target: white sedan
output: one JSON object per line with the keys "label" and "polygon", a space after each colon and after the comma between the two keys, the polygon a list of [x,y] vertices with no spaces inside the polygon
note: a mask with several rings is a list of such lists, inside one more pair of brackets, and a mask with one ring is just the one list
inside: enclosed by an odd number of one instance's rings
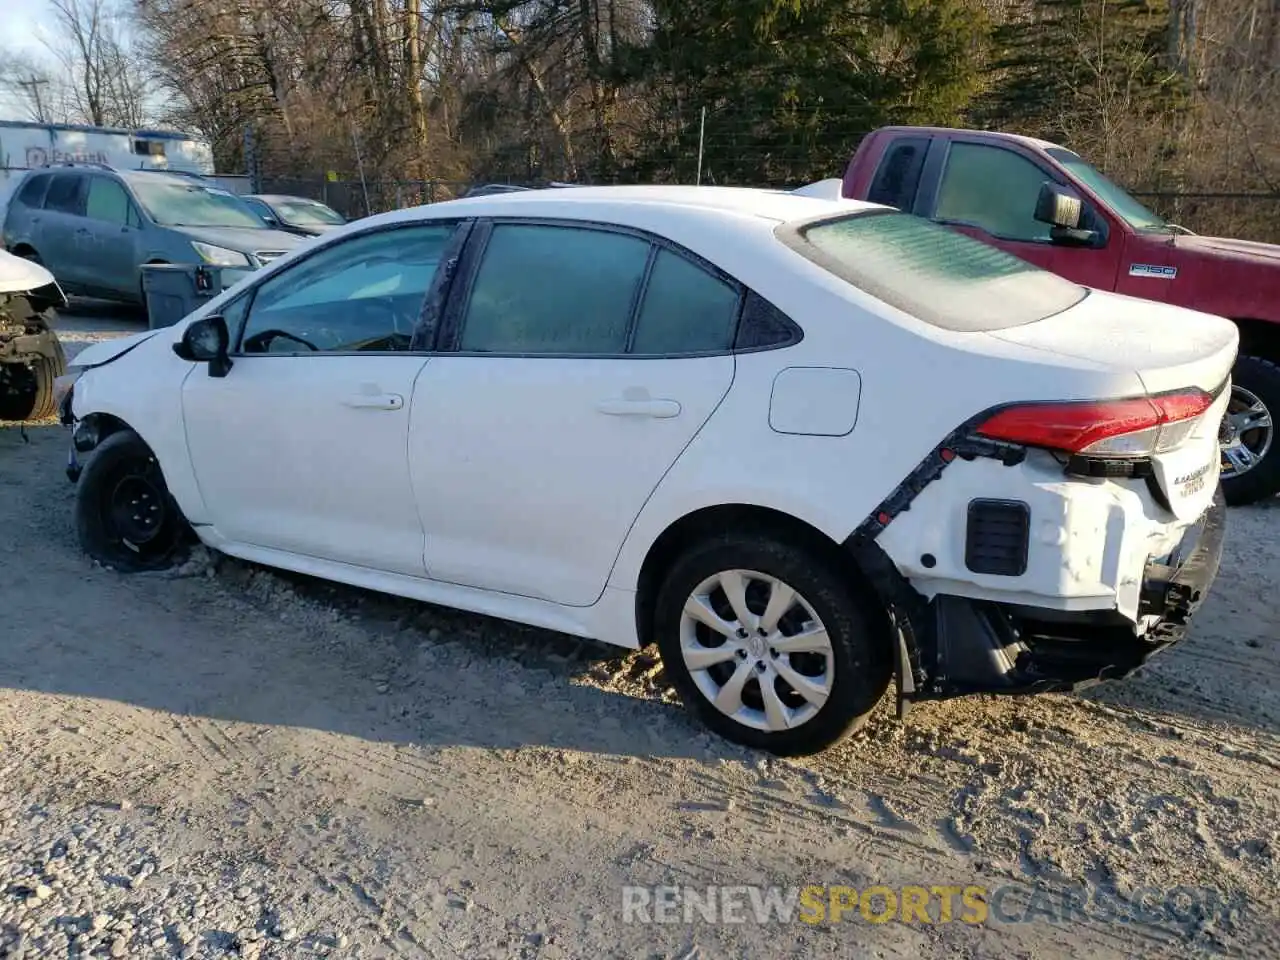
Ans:
{"label": "white sedan", "polygon": [[83,464],[75,513],[82,545],[93,558],[122,570],[166,565],[191,532],[209,547],[250,561],[635,648],[654,642],[687,706],[724,737],[786,755],[822,750],[860,725],[896,678],[897,704],[969,694],[1062,690],[1126,673],[1178,637],[1215,577],[1222,544],[1218,443],[1238,334],[1227,320],[1083,288],[957,233],[882,206],[763,190],[679,187],[601,187],[497,194],[399,211],[351,223],[268,265],[175,326],[86,349],[63,413]]}

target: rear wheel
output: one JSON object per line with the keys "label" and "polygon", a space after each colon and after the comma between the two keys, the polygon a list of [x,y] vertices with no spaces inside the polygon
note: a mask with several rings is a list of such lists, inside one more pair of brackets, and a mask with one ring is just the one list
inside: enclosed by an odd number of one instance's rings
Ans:
{"label": "rear wheel", "polygon": [[187,526],[178,506],[169,493],[157,460],[150,449],[133,430],[123,429],[108,436],[91,455],[81,474],[77,489],[76,518],[78,536],[82,547],[93,559],[123,571],[159,569],[170,565]]}
{"label": "rear wheel", "polygon": [[830,559],[804,546],[779,539],[737,535],[705,541],[690,549],[674,564],[658,593],[653,623],[666,672],[685,703],[708,727],[730,740],[781,755],[803,755],[823,750],[862,726],[890,683],[892,668],[890,648],[879,610]]}
{"label": "rear wheel", "polygon": [[1280,411],[1280,367],[1268,360],[1251,356],[1240,356],[1233,371],[1232,393],[1224,423],[1222,451],[1222,481],[1224,497],[1229,504],[1241,505],[1257,502],[1280,492],[1280,444],[1275,436],[1274,418]]}

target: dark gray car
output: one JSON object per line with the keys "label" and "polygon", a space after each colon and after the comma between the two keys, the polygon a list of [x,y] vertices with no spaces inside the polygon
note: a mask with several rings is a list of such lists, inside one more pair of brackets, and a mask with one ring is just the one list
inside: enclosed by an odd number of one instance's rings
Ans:
{"label": "dark gray car", "polygon": [[286,195],[274,195],[256,194],[241,196],[243,200],[257,212],[268,226],[304,236],[316,236],[340,226],[348,222],[342,215],[325,204],[308,198]]}
{"label": "dark gray car", "polygon": [[255,269],[306,241],[299,236],[271,229],[243,201],[211,181],[150,171],[129,171],[79,165],[36,170],[27,174],[14,192],[4,221],[3,244],[10,253],[45,264],[67,293],[143,304],[142,266],[153,263],[194,264]]}

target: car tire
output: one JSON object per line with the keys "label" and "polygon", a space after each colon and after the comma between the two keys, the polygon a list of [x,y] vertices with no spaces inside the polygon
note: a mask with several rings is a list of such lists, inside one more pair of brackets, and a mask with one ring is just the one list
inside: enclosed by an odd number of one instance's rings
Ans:
{"label": "car tire", "polygon": [[37,356],[28,363],[6,364],[0,383],[0,420],[21,421],[37,421],[52,417],[58,412],[54,389],[56,379],[66,373],[66,360],[61,344],[55,341],[55,357]]}
{"label": "car tire", "polygon": [[[684,703],[707,726],[732,742],[784,756],[807,755],[825,750],[862,726],[889,686],[893,669],[887,622],[882,606],[830,555],[788,538],[737,533],[705,540],[688,549],[673,565],[658,590],[652,621],[665,670]],[[737,593],[748,622],[744,628],[729,598],[730,589]],[[769,600],[776,596],[782,615],[770,610]]]}
{"label": "car tire", "polygon": [[[1233,394],[1227,415],[1228,421],[1234,421],[1236,433],[1223,448],[1223,468],[1222,487],[1225,500],[1230,505],[1246,505],[1270,498],[1280,491],[1280,438],[1275,433],[1274,418],[1280,417],[1280,366],[1262,357],[1240,355],[1232,372]],[[1255,415],[1260,412],[1265,413],[1267,426],[1250,430],[1239,430],[1241,426],[1251,422],[1248,418],[1251,412]],[[1248,468],[1237,472],[1232,462],[1233,457],[1238,460],[1245,456],[1255,461]]]}
{"label": "car tire", "polygon": [[162,569],[171,565],[188,527],[177,504],[169,493],[155,455],[135,432],[126,428],[109,434],[91,454],[79,478],[75,511],[77,531],[82,549],[92,558],[103,564],[125,572]]}

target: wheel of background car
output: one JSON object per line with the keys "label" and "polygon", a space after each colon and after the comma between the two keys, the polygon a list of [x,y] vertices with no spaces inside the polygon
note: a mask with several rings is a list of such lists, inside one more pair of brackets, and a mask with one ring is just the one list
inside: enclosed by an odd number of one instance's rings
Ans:
{"label": "wheel of background car", "polygon": [[1280,366],[1263,358],[1243,355],[1238,358],[1232,374],[1232,394],[1225,419],[1222,449],[1222,483],[1224,497],[1229,504],[1242,505],[1257,502],[1280,492],[1280,444],[1275,436],[1274,417],[1280,410]]}
{"label": "wheel of background car", "polygon": [[133,430],[124,429],[109,435],[92,453],[79,479],[75,512],[78,537],[85,552],[97,561],[123,571],[153,570],[169,566],[187,528],[185,520],[169,493],[160,467],[153,453]]}
{"label": "wheel of background car", "polygon": [[270,329],[256,334],[244,341],[242,345],[242,351],[253,353],[266,353],[270,351],[270,345],[279,338],[300,344],[315,352],[321,352],[319,347],[307,340],[301,337],[283,330],[275,329]]}
{"label": "wheel of background car", "polygon": [[[28,363],[11,363],[0,366],[0,420],[21,421],[48,419],[56,414],[57,406],[54,390],[55,380],[66,372],[66,361],[61,343],[54,339],[54,357],[36,356]],[[44,315],[51,320],[51,310]]]}
{"label": "wheel of background car", "polygon": [[859,590],[830,558],[802,545],[773,537],[737,533],[697,543],[674,564],[657,594],[653,623],[665,670],[686,705],[711,729],[736,742],[782,755],[802,755],[822,750],[859,728],[885,692],[892,674],[891,653],[884,612]]}

